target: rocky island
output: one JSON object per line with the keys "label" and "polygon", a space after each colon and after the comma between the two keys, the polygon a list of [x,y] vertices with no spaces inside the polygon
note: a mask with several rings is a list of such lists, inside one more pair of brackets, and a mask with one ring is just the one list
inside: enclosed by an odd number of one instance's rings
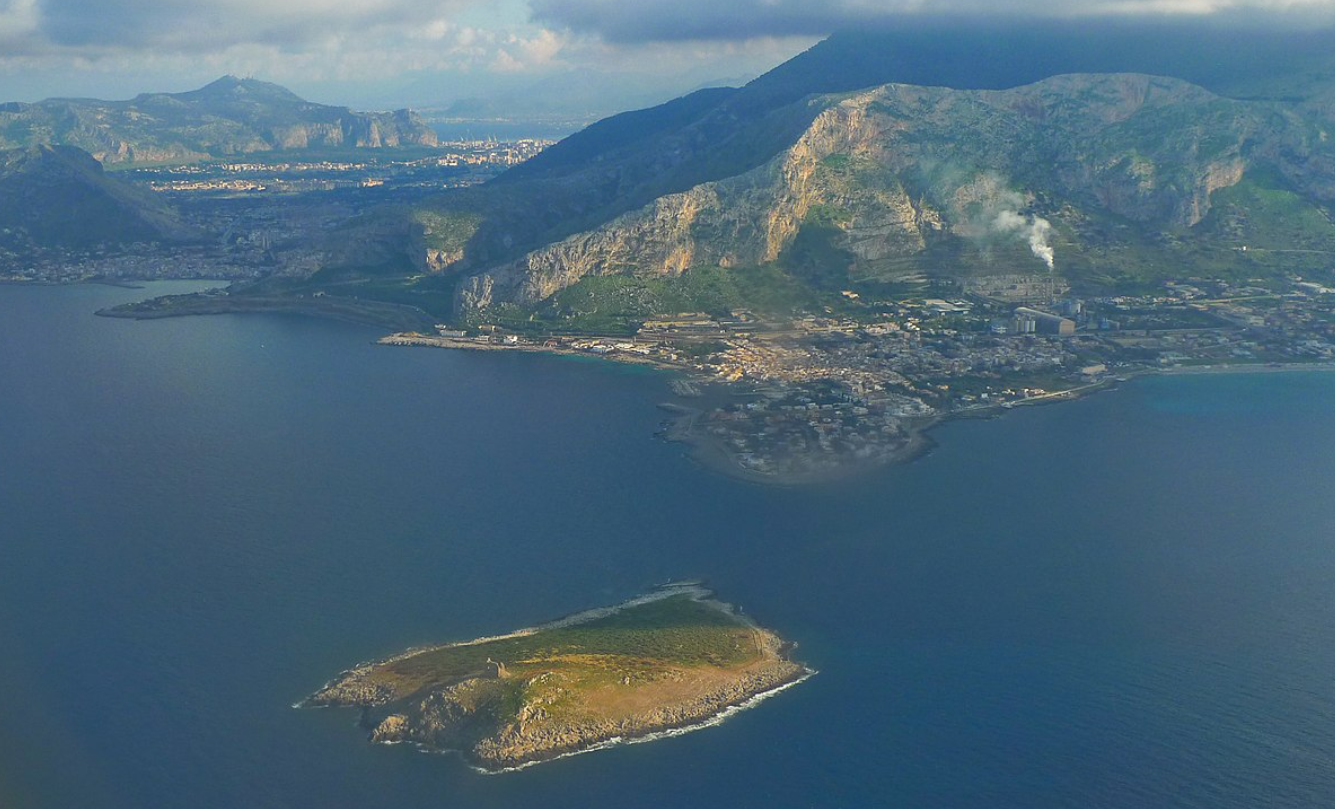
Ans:
{"label": "rocky island", "polygon": [[362,709],[362,723],[375,743],[414,743],[427,750],[460,752],[471,765],[486,772],[502,772],[577,753],[699,728],[807,678],[814,672],[788,657],[793,645],[757,625],[698,585],[674,583],[615,607],[586,611],[554,622],[502,636],[411,650],[386,660],[360,665],[342,674],[301,703],[301,707],[354,707]]}

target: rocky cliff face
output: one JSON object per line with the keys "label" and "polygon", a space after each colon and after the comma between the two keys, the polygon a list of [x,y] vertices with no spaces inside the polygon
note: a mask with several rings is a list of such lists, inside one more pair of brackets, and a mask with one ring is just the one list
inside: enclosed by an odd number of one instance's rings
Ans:
{"label": "rocky cliff face", "polygon": [[301,149],[319,146],[352,146],[367,148],[437,144],[435,133],[419,116],[407,110],[385,113],[367,113],[307,102],[279,86],[257,81],[226,77],[199,90],[178,94],[146,94],[125,102],[55,99],[32,104],[0,104],[0,147],[20,147],[41,144],[75,145],[107,164],[199,159],[282,149]]}
{"label": "rocky cliff face", "polygon": [[466,314],[503,302],[534,306],[587,276],[611,274],[676,275],[701,266],[735,267],[780,262],[806,228],[824,240],[846,277],[887,279],[918,272],[969,274],[990,260],[995,251],[1017,242],[1017,221],[1039,215],[1052,223],[1063,261],[1086,262],[1097,251],[1192,237],[1209,215],[1214,195],[1253,175],[1265,175],[1322,211],[1335,202],[1335,154],[1316,106],[1273,101],[1251,102],[1222,98],[1182,81],[1138,75],[1083,75],[1057,77],[1004,92],[890,85],[863,92],[801,101],[819,108],[797,141],[765,164],[744,173],[668,195],[596,227],[471,274],[459,286],[459,305]]}

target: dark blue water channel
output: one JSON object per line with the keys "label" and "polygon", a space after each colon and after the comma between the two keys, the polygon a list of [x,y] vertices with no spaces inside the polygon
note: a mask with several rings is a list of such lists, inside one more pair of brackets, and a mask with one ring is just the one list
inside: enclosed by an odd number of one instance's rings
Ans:
{"label": "dark blue water channel", "polygon": [[[1335,804],[1335,373],[1156,378],[1082,401],[939,428],[939,448],[918,462],[836,485],[794,490],[761,488],[712,474],[654,436],[667,386],[658,374],[549,358],[376,347],[374,330],[295,317],[233,316],[138,322],[93,318],[93,310],[150,293],[90,286],[0,289],[0,807],[396,807],[1315,807]],[[368,745],[350,713],[288,707],[346,666],[416,644],[489,634],[623,599],[665,580],[698,577],[792,640],[820,675],[715,729],[486,778],[454,758]]]}

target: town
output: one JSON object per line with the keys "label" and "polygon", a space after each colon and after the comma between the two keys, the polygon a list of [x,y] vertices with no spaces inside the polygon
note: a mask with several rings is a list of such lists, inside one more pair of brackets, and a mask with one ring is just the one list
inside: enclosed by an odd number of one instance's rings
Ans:
{"label": "town", "polygon": [[261,153],[241,159],[128,169],[127,177],[161,193],[294,193],[391,186],[443,189],[464,187],[488,180],[500,171],[527,161],[555,143],[551,140],[532,138],[503,141],[491,139],[443,141],[437,147],[388,151],[387,156],[370,152],[355,158],[287,159]]}
{"label": "town", "polygon": [[[773,482],[804,482],[913,456],[926,446],[922,431],[942,420],[1073,398],[1144,373],[1197,371],[1243,366],[1314,368],[1335,361],[1335,289],[1299,277],[1242,283],[1192,280],[1170,280],[1150,294],[1081,298],[1039,276],[957,284],[953,295],[864,302],[850,290],[843,299],[857,303],[840,312],[773,320],[742,309],[725,314],[679,313],[647,319],[633,336],[560,335],[524,336],[486,325],[467,331],[441,324],[435,334],[407,333],[384,337],[383,344],[584,354],[662,367],[683,373],[668,434],[691,444],[735,474]],[[712,400],[706,406],[692,406],[690,399]]]}
{"label": "town", "polygon": [[274,276],[304,278],[320,269],[330,237],[350,218],[383,205],[412,203],[447,189],[477,185],[534,156],[552,144],[548,139],[525,138],[512,141],[476,140],[442,142],[438,147],[391,150],[362,154],[354,158],[290,159],[281,155],[258,153],[239,159],[124,169],[116,173],[173,205],[196,236],[176,242],[135,243],[75,249],[40,246],[7,231],[0,240],[0,281],[54,284],[99,281],[117,283],[156,279],[201,279],[239,281]]}

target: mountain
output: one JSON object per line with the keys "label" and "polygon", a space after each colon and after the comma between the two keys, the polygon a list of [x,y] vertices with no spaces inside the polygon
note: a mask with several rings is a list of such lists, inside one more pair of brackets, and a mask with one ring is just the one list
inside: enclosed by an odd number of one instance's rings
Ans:
{"label": "mountain", "polygon": [[18,103],[0,104],[0,149],[44,144],[77,146],[104,163],[124,163],[190,160],[280,149],[298,149],[320,146],[350,146],[370,148],[404,145],[436,145],[435,133],[416,114],[406,110],[384,113],[364,113],[305,101],[281,86],[264,82],[227,76],[195,91],[176,94],[144,94],[124,102],[77,99],[52,99],[32,104]]}
{"label": "mountain", "polygon": [[[756,147],[762,144],[743,134],[758,122],[811,96],[852,92],[891,83],[961,89],[1006,89],[1034,83],[1055,75],[1079,73],[1138,73],[1179,78],[1223,96],[1242,99],[1309,100],[1335,87],[1335,31],[1292,32],[1201,29],[1186,25],[1099,22],[1095,24],[1004,20],[969,24],[929,19],[918,23],[838,33],[734,92],[713,94],[710,104],[693,104],[691,115],[662,127],[644,126],[643,118],[657,116],[654,110],[614,117],[591,127],[508,174],[502,181],[590,169],[589,158],[596,153],[599,163],[625,162],[634,155],[617,152],[624,143],[607,137],[608,130],[633,117],[644,138],[663,137],[663,147],[680,147],[685,138],[696,148],[676,148],[682,186],[663,190],[682,190],[698,182],[734,175],[768,160],[796,139],[777,139],[766,148],[745,150],[722,161],[715,152],[724,141],[740,137]],[[680,100],[661,106],[660,111],[681,105]]]}
{"label": "mountain", "polygon": [[[453,295],[458,319],[560,315],[574,297],[593,295],[591,306],[650,307],[663,298],[641,295],[643,282],[739,285],[746,269],[764,270],[771,282],[822,290],[932,276],[1048,271],[1025,242],[1039,218],[1051,227],[1057,272],[1092,290],[1139,284],[1170,274],[1251,276],[1335,263],[1331,211],[1335,201],[1335,34],[1327,30],[1299,34],[1103,24],[1098,28],[1056,23],[937,28],[931,21],[911,28],[839,34],[740,89],[714,89],[599,122],[485,186],[442,197],[407,214],[397,248],[376,248],[378,272],[387,273],[386,256],[399,255],[407,273],[433,273],[412,291]],[[356,251],[346,251],[334,261],[348,274],[360,263]],[[611,302],[596,299],[608,289],[620,297]]]}
{"label": "mountain", "polygon": [[646,206],[469,276],[460,289],[460,305],[471,311],[505,302],[534,307],[590,275],[677,276],[699,267],[750,268],[776,264],[810,284],[844,288],[859,282],[892,282],[922,275],[960,277],[981,273],[1045,272],[1047,267],[1026,241],[1036,217],[1050,223],[1059,272],[1087,286],[1133,283],[1168,273],[1242,276],[1335,262],[1335,153],[1328,136],[1335,123],[1312,108],[1292,104],[1225,99],[1182,81],[1134,74],[1065,75],[1011,90],[987,91],[888,85],[848,95],[815,97],[803,103],[820,111],[795,143],[771,160],[744,173],[659,197]]}
{"label": "mountain", "polygon": [[13,251],[60,248],[76,250],[127,243],[186,240],[195,235],[170,208],[145,192],[105,174],[101,165],[84,151],[68,146],[37,146],[0,152],[0,248]]}

